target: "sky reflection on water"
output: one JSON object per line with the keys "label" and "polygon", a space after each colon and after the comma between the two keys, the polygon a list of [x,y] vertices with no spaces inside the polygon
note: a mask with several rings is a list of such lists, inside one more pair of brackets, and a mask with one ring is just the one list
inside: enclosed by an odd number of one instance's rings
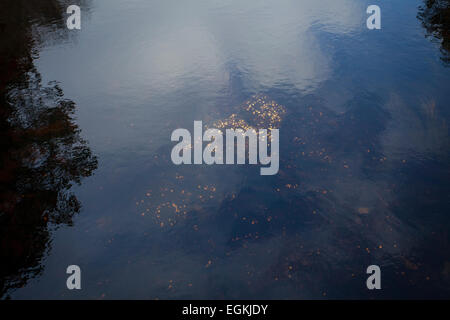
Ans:
{"label": "sky reflection on water", "polygon": [[[73,217],[73,226],[61,227],[51,233],[51,248],[39,263],[44,267],[39,277],[29,279],[24,287],[10,292],[11,298],[256,298],[260,299],[311,298],[448,298],[450,274],[449,199],[449,71],[438,43],[426,38],[426,30],[417,17],[422,1],[393,1],[382,4],[382,31],[369,31],[365,26],[367,1],[346,0],[220,1],[133,1],[104,0],[84,3],[88,10],[77,35],[55,39],[54,33],[46,33],[34,63],[44,82],[58,80],[66,98],[76,103],[75,120],[99,164],[93,175],[71,189],[82,206],[79,214]],[[285,109],[276,125],[280,130],[280,170],[277,176],[260,176],[258,166],[174,166],[170,159],[170,133],[177,128],[192,128],[195,119],[212,125],[233,115],[251,125],[261,124],[244,107],[262,97]],[[69,264],[79,264],[83,275],[81,292],[67,291],[65,270]],[[373,263],[382,266],[382,291],[375,292],[366,290],[366,268]]]}

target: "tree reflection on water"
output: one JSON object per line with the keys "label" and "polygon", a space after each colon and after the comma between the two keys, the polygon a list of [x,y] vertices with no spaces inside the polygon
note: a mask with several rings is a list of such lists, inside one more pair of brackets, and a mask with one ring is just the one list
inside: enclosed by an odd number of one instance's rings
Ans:
{"label": "tree reflection on water", "polygon": [[91,152],[86,141],[81,138],[80,131],[73,118],[76,103],[64,98],[63,92],[57,83],[42,84],[41,78],[33,63],[37,47],[48,37],[57,38],[65,36],[61,33],[55,32],[51,29],[64,27],[63,11],[63,3],[58,1],[27,1],[7,0],[0,3],[0,133],[1,137],[0,162],[0,262],[0,296],[5,296],[11,289],[24,286],[28,280],[42,271],[41,260],[49,246],[50,234],[51,229],[61,224],[71,225],[73,215],[80,211],[80,202],[69,190],[73,183],[80,183],[82,178],[91,175],[97,166],[97,159]]}
{"label": "tree reflection on water", "polygon": [[426,0],[424,5],[420,7],[418,17],[426,31],[428,35],[433,37],[438,40],[441,44],[442,60],[449,65],[450,61],[450,0]]}

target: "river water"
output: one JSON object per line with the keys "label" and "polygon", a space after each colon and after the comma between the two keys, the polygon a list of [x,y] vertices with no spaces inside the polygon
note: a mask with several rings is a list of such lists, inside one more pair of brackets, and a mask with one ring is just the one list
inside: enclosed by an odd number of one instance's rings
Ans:
{"label": "river water", "polygon": [[[81,30],[67,30],[65,23],[67,2],[48,0],[39,5],[7,0],[1,11],[1,61],[2,126],[1,217],[1,255],[0,292],[5,298],[78,299],[216,299],[450,298],[450,150],[448,124],[450,117],[450,81],[448,31],[434,25],[433,13],[422,0],[380,2],[382,30],[369,30],[366,25],[368,1],[347,0],[183,1],[106,0],[73,1],[81,6]],[[257,165],[174,165],[171,160],[171,132],[179,127],[192,131],[195,119],[209,125],[222,121],[236,127],[238,122],[280,128],[280,169],[277,175],[261,176]],[[66,268],[74,263],[82,269],[82,290],[68,290]],[[370,265],[380,265],[382,290],[368,290],[366,269]],[[442,17],[449,26],[448,7]]]}

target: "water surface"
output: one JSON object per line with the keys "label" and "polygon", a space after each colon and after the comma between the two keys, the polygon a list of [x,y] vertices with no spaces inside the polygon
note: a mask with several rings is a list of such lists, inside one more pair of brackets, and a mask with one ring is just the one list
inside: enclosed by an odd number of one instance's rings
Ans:
{"label": "water surface", "polygon": [[[34,7],[26,1],[7,1],[2,14],[2,103],[5,107],[1,117],[3,138],[1,183],[2,263],[0,285],[4,298],[105,299],[203,299],[450,298],[450,260],[449,109],[448,10],[431,1],[391,1],[382,3],[382,30],[366,29],[368,1],[347,0],[187,1],[82,1],[82,30],[70,31],[65,28],[65,1],[48,1]],[[257,127],[272,125],[280,129],[280,172],[274,176],[260,176],[258,166],[174,166],[171,161],[171,131],[181,127],[192,131],[194,119],[211,126],[221,121],[239,127],[232,119]],[[382,291],[369,291],[366,287],[366,268],[373,263],[382,268]],[[68,291],[65,269],[73,263],[82,269],[82,291]],[[275,120],[247,111],[249,105],[283,110]],[[438,13],[445,23],[435,22]]]}

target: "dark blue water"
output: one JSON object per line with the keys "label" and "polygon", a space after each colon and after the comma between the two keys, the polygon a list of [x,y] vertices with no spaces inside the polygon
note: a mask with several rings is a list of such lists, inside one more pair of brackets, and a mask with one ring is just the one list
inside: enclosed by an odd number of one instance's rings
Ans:
{"label": "dark blue water", "polygon": [[[27,68],[18,69],[15,80],[3,80],[7,105],[26,110],[33,93],[16,91],[35,82],[29,74],[40,75],[37,96],[43,96],[50,80],[58,82],[64,99],[73,103],[73,117],[61,127],[73,129],[69,137],[52,139],[60,154],[51,159],[66,159],[35,167],[58,181],[49,200],[45,202],[49,181],[30,182],[37,172],[33,169],[20,176],[4,162],[2,183],[14,175],[15,196],[3,197],[3,252],[2,289],[5,297],[70,299],[87,298],[203,299],[450,298],[450,146],[449,133],[450,71],[446,58],[446,41],[438,31],[433,38],[419,14],[425,2],[397,0],[379,2],[382,12],[382,30],[368,30],[366,9],[373,1],[342,0],[192,1],[134,1],[102,0],[82,2],[82,30],[65,30],[65,12],[52,14],[48,8],[34,8],[20,16],[24,23],[13,28],[27,30],[28,47],[13,54],[16,62],[28,56]],[[244,108],[250,104],[284,109],[275,125],[280,131],[280,171],[275,176],[260,176],[258,166],[238,166],[174,165],[170,159],[172,131],[181,127],[192,131],[194,119],[210,125],[233,116],[255,126],[262,120]],[[66,268],[73,263],[82,269],[82,291],[66,289]],[[382,269],[382,290],[368,291],[366,268],[374,263]],[[37,214],[39,222],[27,222],[23,238],[11,236],[23,225],[12,218],[20,208],[23,216]],[[35,144],[48,147],[49,133]],[[12,50],[12,38],[4,50]],[[34,157],[30,151],[21,161]]]}

